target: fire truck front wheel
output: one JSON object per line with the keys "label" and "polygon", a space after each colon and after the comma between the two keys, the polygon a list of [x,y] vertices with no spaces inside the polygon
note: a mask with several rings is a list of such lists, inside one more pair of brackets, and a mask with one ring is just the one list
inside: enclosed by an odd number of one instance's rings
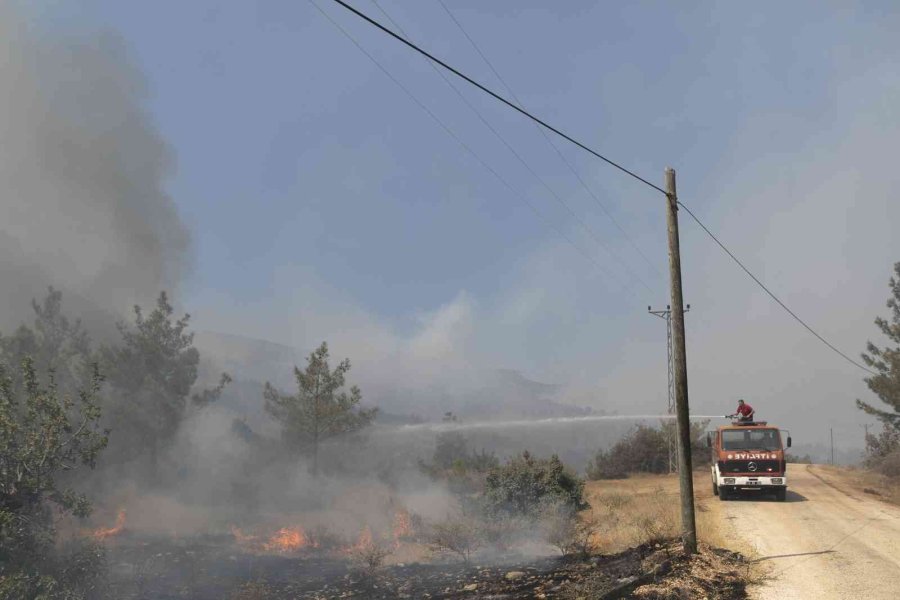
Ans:
{"label": "fire truck front wheel", "polygon": [[777,501],[782,502],[786,501],[786,487],[780,487],[775,490],[775,497]]}

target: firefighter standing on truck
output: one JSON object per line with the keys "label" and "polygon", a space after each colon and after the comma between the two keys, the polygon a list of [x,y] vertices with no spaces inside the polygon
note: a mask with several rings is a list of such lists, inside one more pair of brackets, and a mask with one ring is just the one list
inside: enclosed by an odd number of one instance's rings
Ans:
{"label": "firefighter standing on truck", "polygon": [[739,399],[736,413],[729,417],[738,417],[739,422],[746,423],[754,421],[755,411],[749,404],[745,403],[744,399]]}

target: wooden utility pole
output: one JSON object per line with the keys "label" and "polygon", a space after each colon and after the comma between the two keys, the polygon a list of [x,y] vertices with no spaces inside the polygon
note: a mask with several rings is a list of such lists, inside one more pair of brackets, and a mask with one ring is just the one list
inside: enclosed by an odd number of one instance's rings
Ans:
{"label": "wooden utility pole", "polygon": [[682,288],[675,171],[668,167],[665,172],[671,293],[671,317],[673,340],[676,414],[677,418],[677,443],[681,504],[683,549],[686,554],[697,554],[697,542],[692,474],[691,433],[689,413],[687,371],[686,366],[686,349],[684,325],[684,309]]}
{"label": "wooden utility pole", "polygon": [[831,464],[834,465],[834,451],[833,432],[833,428],[830,428],[830,432],[831,454]]}

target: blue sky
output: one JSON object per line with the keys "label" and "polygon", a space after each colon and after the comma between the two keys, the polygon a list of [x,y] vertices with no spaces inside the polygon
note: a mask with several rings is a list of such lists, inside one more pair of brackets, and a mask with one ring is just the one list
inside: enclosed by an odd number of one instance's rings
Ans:
{"label": "blue sky", "polygon": [[[326,0],[318,4],[544,215],[542,220],[474,160],[306,1],[253,2],[41,2],[25,8],[38,29],[69,34],[108,30],[121,36],[128,59],[145,80],[144,108],[174,158],[166,187],[191,235],[191,270],[181,283],[181,302],[197,314],[197,325],[309,347],[319,338],[337,339],[338,351],[378,366],[378,356],[423,352],[442,365],[456,361],[515,368],[547,380],[572,382],[577,396],[598,404],[635,395],[656,403],[665,390],[663,328],[645,313],[647,304],[666,304],[665,222],[662,196],[563,142],[554,140],[632,240],[625,239],[529,122],[455,80],[455,85],[610,249],[602,248],[480,122],[423,60]],[[870,322],[883,306],[891,263],[900,259],[900,236],[895,236],[897,175],[888,157],[898,146],[898,12],[892,3],[713,3],[475,2],[444,0],[528,109],[660,185],[666,165],[678,169],[679,196],[790,304],[853,356],[875,332]],[[851,399],[866,393],[857,373],[788,319],[683,216],[682,229],[692,377],[698,405],[711,410],[743,394],[763,399],[786,393],[806,398],[783,416],[797,419],[826,396],[837,421],[859,422]],[[501,87],[436,0],[378,2],[417,42],[499,91]],[[600,272],[549,226],[549,221],[612,274]],[[352,3],[380,20],[386,20],[370,0]],[[651,267],[634,251],[633,242],[651,259]]]}

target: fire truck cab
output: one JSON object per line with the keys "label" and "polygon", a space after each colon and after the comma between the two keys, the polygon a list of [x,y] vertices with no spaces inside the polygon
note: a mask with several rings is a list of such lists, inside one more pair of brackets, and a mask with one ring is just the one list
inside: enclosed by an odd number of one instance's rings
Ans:
{"label": "fire truck cab", "polygon": [[707,444],[712,450],[711,476],[713,493],[724,501],[746,491],[773,493],[778,501],[785,501],[787,486],[786,464],[784,449],[791,446],[791,439],[789,435],[785,438],[786,445],[782,441],[782,433],[779,429],[764,422],[736,422],[730,425],[722,426],[707,434]]}

